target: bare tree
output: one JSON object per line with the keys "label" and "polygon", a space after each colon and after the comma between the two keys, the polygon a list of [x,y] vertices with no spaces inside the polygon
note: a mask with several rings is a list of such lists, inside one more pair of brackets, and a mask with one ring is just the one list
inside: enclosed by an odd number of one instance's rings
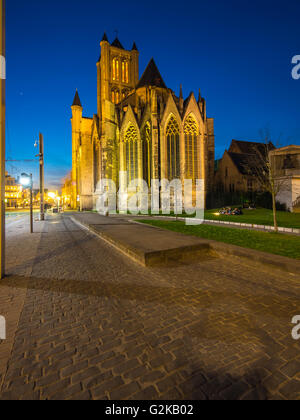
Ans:
{"label": "bare tree", "polygon": [[260,146],[257,145],[253,146],[253,153],[248,156],[247,163],[244,164],[246,170],[249,175],[255,177],[262,191],[270,193],[272,197],[272,201],[273,217],[275,232],[278,232],[277,212],[276,203],[276,199],[278,195],[282,190],[287,188],[286,181],[285,179],[280,179],[276,170],[276,166],[275,159],[272,153],[276,148],[272,142],[269,131],[266,129],[260,132],[263,140]]}

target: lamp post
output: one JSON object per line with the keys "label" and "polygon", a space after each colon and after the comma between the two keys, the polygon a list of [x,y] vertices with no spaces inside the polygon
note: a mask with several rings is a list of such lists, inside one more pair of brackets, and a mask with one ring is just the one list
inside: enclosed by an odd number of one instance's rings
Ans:
{"label": "lamp post", "polygon": [[39,154],[35,157],[39,157],[40,169],[40,220],[43,221],[45,220],[45,215],[44,210],[45,206],[44,195],[44,138],[42,134],[40,132],[39,136],[39,140],[35,145],[39,144]]}
{"label": "lamp post", "polygon": [[25,188],[29,188],[30,190],[30,233],[33,233],[33,179],[32,174],[28,175],[24,173],[21,175],[20,182]]}

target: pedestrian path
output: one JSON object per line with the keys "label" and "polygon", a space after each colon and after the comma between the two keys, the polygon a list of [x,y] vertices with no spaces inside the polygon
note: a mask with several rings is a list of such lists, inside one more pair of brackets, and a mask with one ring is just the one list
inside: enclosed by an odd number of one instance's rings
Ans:
{"label": "pedestrian path", "polygon": [[0,341],[0,400],[54,400],[58,399],[109,400],[167,400],[300,399],[300,370],[299,343],[292,338],[292,318],[300,312],[300,288],[299,277],[231,256],[204,259],[187,264],[145,268],[123,255],[107,243],[76,224],[67,215],[48,215],[46,221],[35,223],[35,235],[28,234],[28,217],[11,225],[7,233],[7,262],[8,276],[0,284],[0,314],[4,313],[8,324],[8,341]]}

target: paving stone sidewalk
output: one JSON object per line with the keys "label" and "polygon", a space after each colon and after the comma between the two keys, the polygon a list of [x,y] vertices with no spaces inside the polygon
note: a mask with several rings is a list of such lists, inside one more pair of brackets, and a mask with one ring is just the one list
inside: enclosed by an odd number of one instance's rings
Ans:
{"label": "paving stone sidewalk", "polygon": [[234,257],[210,258],[198,263],[149,269],[138,265],[104,242],[74,224],[67,215],[55,215],[35,225],[40,233],[28,235],[24,218],[9,225],[7,255],[9,276],[0,283],[0,313],[5,312],[10,328],[8,342],[0,342],[0,373],[2,380],[0,400],[16,399],[185,399],[300,399],[300,343],[291,339],[292,317],[300,313],[300,277],[265,268],[255,263],[248,264]]}

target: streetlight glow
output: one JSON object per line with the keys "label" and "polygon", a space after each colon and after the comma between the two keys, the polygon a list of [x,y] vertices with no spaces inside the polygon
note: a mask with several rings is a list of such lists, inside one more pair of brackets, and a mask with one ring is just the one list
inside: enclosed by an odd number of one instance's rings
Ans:
{"label": "streetlight glow", "polygon": [[27,174],[22,174],[20,178],[20,183],[25,187],[29,187],[31,184],[31,180],[30,176],[26,175]]}

